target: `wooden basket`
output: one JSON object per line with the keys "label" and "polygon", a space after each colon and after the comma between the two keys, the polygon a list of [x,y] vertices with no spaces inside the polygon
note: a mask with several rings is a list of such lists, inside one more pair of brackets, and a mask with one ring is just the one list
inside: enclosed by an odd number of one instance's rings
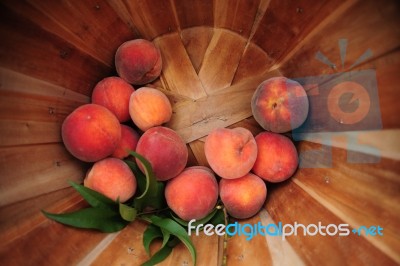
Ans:
{"label": "wooden basket", "polygon": [[[148,258],[140,241],[146,224],[135,222],[119,233],[107,234],[70,228],[46,219],[39,210],[63,212],[83,207],[83,200],[68,184],[67,180],[82,181],[88,166],[75,159],[66,151],[61,140],[60,127],[63,120],[74,108],[88,102],[95,83],[106,76],[115,75],[114,54],[119,44],[130,39],[143,38],[153,41],[161,50],[164,64],[161,77],[151,85],[166,92],[173,105],[174,115],[168,126],[176,130],[186,140],[189,151],[189,165],[207,165],[203,150],[205,137],[213,128],[243,126],[256,134],[262,130],[252,117],[249,100],[258,84],[269,77],[284,76],[290,78],[323,77],[372,70],[375,75],[370,77],[378,94],[370,101],[378,104],[381,124],[377,129],[357,133],[356,146],[349,142],[350,133],[336,134],[328,143],[325,138],[312,137],[296,142],[303,163],[333,158],[329,167],[301,167],[290,181],[269,186],[267,203],[258,215],[241,223],[324,224],[349,224],[350,228],[378,226],[383,227],[383,236],[351,234],[347,236],[297,235],[282,241],[280,237],[258,235],[248,242],[243,235],[229,238],[224,248],[224,237],[206,236],[192,237],[198,253],[198,265],[322,265],[400,265],[400,121],[399,88],[400,52],[400,4],[396,1],[351,1],[205,0],[157,0],[19,1],[5,0],[0,3],[0,216],[0,265],[138,265]],[[193,265],[190,255],[182,244],[160,265]],[[374,162],[349,162],[349,152],[367,157]],[[310,97],[320,93],[314,83],[307,88]],[[378,156],[372,156],[366,146],[379,150]]]}

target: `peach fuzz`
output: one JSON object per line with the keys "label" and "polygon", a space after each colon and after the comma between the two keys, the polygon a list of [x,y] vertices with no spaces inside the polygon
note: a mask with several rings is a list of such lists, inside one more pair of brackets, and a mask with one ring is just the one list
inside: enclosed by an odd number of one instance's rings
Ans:
{"label": "peach fuzz", "polygon": [[128,83],[122,79],[118,77],[107,77],[98,82],[94,88],[91,97],[92,103],[102,105],[108,109],[117,117],[120,122],[125,122],[130,119],[129,110],[129,102],[131,94],[134,92],[134,88]]}
{"label": "peach fuzz", "polygon": [[124,202],[131,198],[135,194],[137,186],[137,182],[135,177],[133,173],[127,164],[123,161],[119,159],[115,158],[107,158],[97,162],[93,164],[92,168],[88,170],[87,174],[84,180],[84,186],[92,189],[104,195],[113,200],[119,199],[120,202]]}
{"label": "peach fuzz", "polygon": [[[188,160],[188,150],[185,143],[179,135],[173,130],[169,128],[160,126],[151,128],[142,135],[139,140],[135,151],[140,154],[149,161],[156,177],[160,181],[166,181],[176,176],[182,172],[186,165]],[[138,159],[135,160],[142,171],[144,170],[142,165]]]}
{"label": "peach fuzz", "polygon": [[219,193],[224,206],[229,214],[233,217],[239,219],[244,219],[249,218],[253,216],[259,212],[263,205],[266,199],[267,195],[267,188],[265,182],[259,177],[251,173],[249,173],[244,176],[236,179],[221,179],[219,186]]}
{"label": "peach fuzz", "polygon": [[233,129],[223,128],[217,128],[210,132],[205,141],[204,149],[206,158],[210,166],[216,174],[223,178],[232,179],[241,177],[250,172],[256,159],[257,153],[257,146],[254,138],[251,132],[244,128],[238,127]]}
{"label": "peach fuzz", "polygon": [[162,68],[162,58],[159,49],[150,41],[143,39],[135,39],[122,43],[118,48],[115,55],[115,64],[118,75],[129,83],[136,85],[143,85],[151,82],[160,76]]}
{"label": "peach fuzz", "polygon": [[129,112],[132,119],[136,126],[143,131],[145,131],[152,127],[159,126],[167,122],[171,119],[172,113],[172,108],[169,100],[166,95],[162,92],[160,90],[148,87],[143,87],[133,92],[130,98],[129,105]]}
{"label": "peach fuzz", "polygon": [[292,176],[296,170],[299,162],[297,150],[292,141],[286,136],[279,134],[265,131],[258,134],[255,138],[258,148],[257,159],[252,170],[255,174],[267,181],[275,183],[284,181]]}
{"label": "peach fuzz", "polygon": [[200,167],[189,167],[183,170],[184,171],[174,178],[168,181],[165,190],[165,196],[167,204],[178,217],[186,221],[189,221],[193,219],[201,219],[208,215],[214,208],[218,199],[218,184],[212,171],[206,167]]}
{"label": "peach fuzz", "polygon": [[121,127],[119,121],[111,111],[102,106],[94,104],[86,104],[79,107],[69,114],[63,122],[61,130],[63,142],[67,150],[74,156],[82,161],[89,162],[94,162],[105,158],[111,155],[116,148],[121,138]]}
{"label": "peach fuzz", "polygon": [[140,136],[139,135],[134,129],[126,125],[121,125],[121,139],[112,155],[111,156],[116,158],[123,159],[129,156],[128,150],[129,151],[135,151]]}
{"label": "peach fuzz", "polygon": [[297,82],[284,77],[274,77],[262,82],[257,88],[252,97],[251,104],[252,113],[255,119],[263,129],[277,133],[284,133],[301,126],[307,117],[309,108],[309,102],[304,88]]}

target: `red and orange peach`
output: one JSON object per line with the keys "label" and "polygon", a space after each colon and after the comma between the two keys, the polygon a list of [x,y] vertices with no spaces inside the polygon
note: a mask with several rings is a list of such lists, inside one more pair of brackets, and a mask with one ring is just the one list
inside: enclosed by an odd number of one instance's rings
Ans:
{"label": "red and orange peach", "polygon": [[150,41],[143,39],[136,39],[125,42],[118,47],[115,56],[115,64],[118,75],[129,83],[136,85],[143,85],[151,82],[160,76],[162,68],[162,58],[159,49]]}
{"label": "red and orange peach", "polygon": [[110,156],[121,159],[125,158],[129,156],[129,151],[135,151],[140,136],[139,135],[134,129],[126,125],[121,124],[121,139],[112,155]]}
{"label": "red and orange peach", "polygon": [[105,158],[111,155],[116,148],[121,138],[121,127],[119,122],[115,115],[105,107],[95,104],[86,104],[79,107],[67,116],[62,125],[62,137],[65,147],[72,155],[81,160],[87,162],[94,162]]}
{"label": "red and orange peach", "polygon": [[[179,135],[172,129],[165,127],[158,126],[149,129],[140,137],[135,151],[140,154],[149,161],[156,177],[160,181],[166,181],[180,174],[186,166],[188,159],[188,150],[185,143]],[[136,161],[139,167],[142,171],[144,170],[141,162],[137,159]]]}
{"label": "red and orange peach", "polygon": [[129,107],[129,112],[132,119],[136,126],[143,131],[145,131],[152,127],[159,126],[167,122],[171,119],[172,113],[172,108],[168,98],[164,93],[157,89],[152,88],[148,87],[143,87],[133,92],[130,98]]}
{"label": "red and orange peach", "polygon": [[281,134],[264,131],[258,134],[255,138],[258,148],[257,158],[252,170],[255,174],[267,181],[276,183],[277,182],[281,182],[291,177],[297,169],[299,161],[297,150],[292,141],[287,137]]}
{"label": "red and orange peach", "polygon": [[232,217],[240,219],[244,219],[249,218],[253,216],[259,212],[263,205],[266,199],[267,193],[267,188],[265,182],[259,177],[251,173],[246,174],[246,175],[236,179],[221,179],[219,185],[219,193],[222,201],[227,211]]}
{"label": "red and orange peach", "polygon": [[92,94],[92,103],[102,105],[108,109],[117,117],[120,122],[125,122],[130,119],[129,110],[129,102],[131,94],[134,92],[134,88],[128,83],[122,79],[118,77],[107,77],[98,82],[94,88]]}
{"label": "red and orange peach", "polygon": [[257,146],[254,138],[251,132],[247,129],[240,127],[231,129],[225,128],[218,128],[209,133],[205,141],[204,151],[207,161],[216,174],[223,178],[232,179],[241,177],[248,173],[249,173],[255,162],[257,154]]}
{"label": "red and orange peach", "polygon": [[307,117],[309,106],[307,95],[303,87],[297,82],[284,77],[276,77],[263,81],[257,88],[252,97],[251,104],[252,113],[255,119],[263,129],[277,133],[284,133],[299,127],[303,124]]}
{"label": "red and orange peach", "polygon": [[195,166],[193,167],[188,167],[176,177],[168,181],[165,190],[165,197],[168,205],[175,214],[180,218],[186,221],[189,221],[193,219],[201,219],[208,215],[214,208],[218,199],[218,184],[212,171],[208,167]]}
{"label": "red and orange peach", "polygon": [[84,186],[92,189],[100,193],[113,200],[119,200],[120,202],[124,202],[131,198],[135,194],[137,186],[137,182],[135,177],[133,173],[127,164],[123,161],[119,159],[115,158],[107,158],[94,163],[91,169],[89,169],[86,176],[84,180]]}

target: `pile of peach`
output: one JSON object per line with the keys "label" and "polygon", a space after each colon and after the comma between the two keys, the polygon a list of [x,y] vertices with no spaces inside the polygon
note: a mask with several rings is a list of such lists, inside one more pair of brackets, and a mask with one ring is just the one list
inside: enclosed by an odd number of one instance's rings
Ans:
{"label": "pile of peach", "polygon": [[[241,219],[253,216],[262,208],[267,196],[266,182],[281,182],[291,177],[297,169],[298,163],[297,151],[292,141],[281,133],[287,132],[301,125],[306,118],[308,111],[308,100],[303,88],[297,83],[282,77],[273,78],[265,81],[256,89],[251,103],[254,119],[266,130],[254,137],[250,131],[244,128],[218,128],[209,133],[205,141],[204,151],[210,167],[200,166],[187,167],[188,151],[186,144],[175,131],[162,125],[171,119],[172,109],[168,98],[160,90],[144,86],[160,76],[162,68],[162,59],[159,51],[151,42],[141,39],[137,39],[121,44],[115,55],[115,64],[118,76],[107,77],[97,83],[93,90],[91,102],[75,109],[64,121],[62,127],[62,137],[66,148],[74,156],[83,161],[93,163],[84,180],[84,185],[103,194],[111,199],[125,202],[136,194],[137,182],[133,172],[123,160],[129,155],[128,150],[136,151],[150,162],[157,180],[166,183],[165,198],[170,209],[183,220],[201,219],[212,211],[220,198],[228,213],[233,217]],[[136,161],[140,169],[144,171],[140,161]]]}

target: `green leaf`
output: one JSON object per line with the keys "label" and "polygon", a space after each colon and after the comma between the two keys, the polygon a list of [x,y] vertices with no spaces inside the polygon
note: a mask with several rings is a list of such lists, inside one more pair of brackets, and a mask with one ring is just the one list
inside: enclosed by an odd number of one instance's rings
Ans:
{"label": "green leaf", "polygon": [[130,222],[134,221],[137,215],[137,211],[136,209],[129,206],[125,204],[121,203],[119,203],[119,212],[122,218],[127,221]]}
{"label": "green leaf", "polygon": [[177,237],[188,249],[192,257],[194,265],[196,264],[196,251],[193,244],[190,239],[187,232],[184,227],[183,227],[175,221],[169,218],[163,218],[153,215],[147,218],[143,218],[158,226],[162,229],[166,230],[171,234]]}
{"label": "green leaf", "polygon": [[144,232],[143,237],[143,245],[148,255],[150,255],[150,246],[153,240],[158,239],[156,238],[161,238],[163,237],[163,233],[162,233],[160,228],[150,223]]}
{"label": "green leaf", "polygon": [[109,209],[99,208],[86,208],[74,212],[58,214],[50,213],[42,211],[45,216],[60,223],[80,228],[91,229],[96,229],[106,233],[116,232],[121,230],[129,223],[120,218],[119,213]]}
{"label": "green leaf", "polygon": [[160,249],[147,261],[140,265],[143,266],[153,266],[161,262],[166,258],[167,258],[172,251],[173,249],[174,248],[167,245],[166,245]]}
{"label": "green leaf", "polygon": [[170,237],[166,245],[162,246],[149,260],[142,264],[142,266],[152,266],[163,261],[164,259],[168,257],[168,256],[172,251],[175,246],[180,242],[178,238],[174,237]]}
{"label": "green leaf", "polygon": [[134,174],[136,178],[138,187],[137,188],[137,189],[139,193],[143,193],[145,191],[146,187],[146,177],[141,171],[135,162],[131,160],[124,160],[124,161],[130,168]]}
{"label": "green leaf", "polygon": [[129,154],[136,158],[142,163],[144,170],[146,178],[146,185],[144,190],[141,195],[137,196],[134,200],[134,206],[139,212],[143,210],[143,208],[151,202],[151,199],[158,198],[162,193],[162,197],[163,195],[164,194],[159,191],[160,187],[161,186],[156,184],[159,183],[156,178],[152,169],[150,162],[142,156],[136,152],[130,151]]}
{"label": "green leaf", "polygon": [[72,187],[79,192],[82,197],[93,207],[98,208],[102,207],[100,208],[116,209],[118,205],[116,201],[114,201],[100,193],[96,191],[82,185],[75,183],[71,181],[69,182]]}

